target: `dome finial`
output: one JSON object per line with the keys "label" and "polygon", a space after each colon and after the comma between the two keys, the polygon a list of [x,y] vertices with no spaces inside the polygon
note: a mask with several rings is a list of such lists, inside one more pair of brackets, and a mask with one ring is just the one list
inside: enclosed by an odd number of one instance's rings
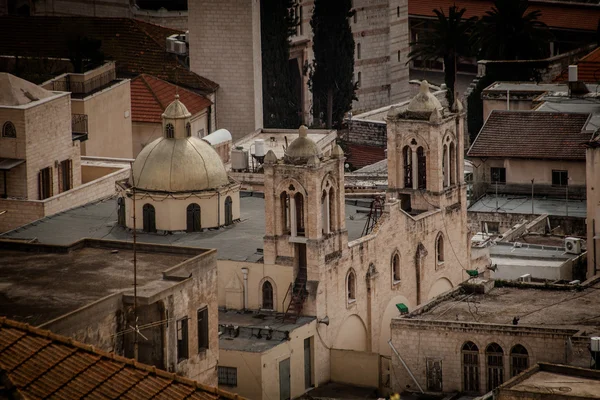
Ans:
{"label": "dome finial", "polygon": [[175,96],[175,99],[178,100],[180,96],[179,96],[178,92]]}
{"label": "dome finial", "polygon": [[426,93],[430,91],[429,86],[429,84],[427,80],[423,80],[420,85],[420,92],[422,93]]}
{"label": "dome finial", "polygon": [[308,128],[304,125],[301,125],[299,129],[299,137],[307,137],[308,132]]}

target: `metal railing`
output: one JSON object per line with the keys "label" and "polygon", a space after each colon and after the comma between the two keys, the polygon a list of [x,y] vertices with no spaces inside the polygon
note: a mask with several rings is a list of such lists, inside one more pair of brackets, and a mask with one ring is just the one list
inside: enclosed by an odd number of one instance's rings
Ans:
{"label": "metal railing", "polygon": [[72,114],[72,133],[75,135],[87,135],[88,133],[88,116],[85,114]]}
{"label": "metal railing", "polygon": [[116,79],[116,70],[111,69],[90,79],[82,81],[77,81],[73,80],[71,75],[67,75],[59,80],[53,81],[53,90],[58,91],[66,91],[75,94],[87,94],[107,85]]}

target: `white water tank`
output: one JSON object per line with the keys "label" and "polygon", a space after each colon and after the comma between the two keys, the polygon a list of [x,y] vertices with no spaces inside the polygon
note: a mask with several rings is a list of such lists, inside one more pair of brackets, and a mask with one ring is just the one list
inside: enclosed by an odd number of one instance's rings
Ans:
{"label": "white water tank", "polygon": [[254,155],[257,157],[261,157],[265,156],[265,144],[264,139],[256,139],[255,142],[255,150]]}
{"label": "white water tank", "polygon": [[590,350],[593,352],[600,352],[600,337],[591,337],[590,339],[591,341],[590,346]]}

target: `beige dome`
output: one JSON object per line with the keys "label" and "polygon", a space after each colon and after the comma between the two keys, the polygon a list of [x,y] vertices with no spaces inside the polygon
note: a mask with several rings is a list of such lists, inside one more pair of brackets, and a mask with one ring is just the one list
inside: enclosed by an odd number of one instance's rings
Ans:
{"label": "beige dome", "polygon": [[297,138],[290,144],[285,152],[284,158],[284,162],[288,164],[301,165],[307,164],[308,160],[314,157],[320,158],[320,152],[318,147],[314,141],[307,137],[307,132],[308,128],[305,126],[301,126],[299,130],[299,137]]}
{"label": "beige dome", "polygon": [[175,95],[175,101],[169,104],[162,115],[163,118],[168,119],[175,119],[190,118],[191,114],[183,103],[179,101],[179,95]]}
{"label": "beige dome", "polygon": [[440,102],[430,91],[428,82],[425,80],[421,82],[420,89],[419,93],[411,100],[406,110],[411,113],[430,113],[436,110],[442,111],[443,108]]}
{"label": "beige dome", "polygon": [[207,143],[199,138],[193,137],[171,140],[161,137],[143,148],[135,161],[129,183],[138,189],[150,191],[171,192],[191,192],[217,188],[229,183],[228,177],[223,164],[217,152]]}

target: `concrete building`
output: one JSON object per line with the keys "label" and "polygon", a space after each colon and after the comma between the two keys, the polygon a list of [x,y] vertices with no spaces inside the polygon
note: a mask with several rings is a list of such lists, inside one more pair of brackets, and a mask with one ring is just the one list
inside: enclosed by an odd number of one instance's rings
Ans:
{"label": "concrete building", "polygon": [[[50,330],[55,333],[71,337],[102,350],[134,358],[136,335],[139,347],[138,361],[172,372],[211,386],[217,386],[217,364],[219,357],[216,250],[153,245],[138,243],[136,252],[137,284],[137,297],[134,297],[132,285],[134,281],[133,246],[132,242],[83,239],[70,245],[58,246],[10,241],[0,241],[0,268],[6,284],[2,290],[3,301],[0,307],[0,315]],[[139,334],[132,327],[139,327]]]}
{"label": "concrete building", "polygon": [[[557,363],[589,368],[591,357],[589,350],[591,336],[598,336],[599,330],[595,323],[598,283],[593,279],[583,283],[576,291],[572,285],[553,285],[518,283],[473,279],[447,295],[441,297],[404,316],[392,320],[392,343],[399,356],[392,359],[392,386],[396,391],[409,387],[413,390],[448,393],[458,391],[476,394],[485,394],[539,362]],[[409,375],[409,369],[414,379]]]}
{"label": "concrete building", "polygon": [[[232,224],[240,218],[239,205],[239,184],[228,177],[220,157],[209,143],[192,134],[192,115],[176,94],[175,100],[167,106],[162,116],[162,135],[144,148],[133,163],[132,173],[128,181],[119,183],[119,223],[131,229],[142,229],[147,232],[198,231]],[[140,218],[141,224],[136,227],[136,218]]]}

